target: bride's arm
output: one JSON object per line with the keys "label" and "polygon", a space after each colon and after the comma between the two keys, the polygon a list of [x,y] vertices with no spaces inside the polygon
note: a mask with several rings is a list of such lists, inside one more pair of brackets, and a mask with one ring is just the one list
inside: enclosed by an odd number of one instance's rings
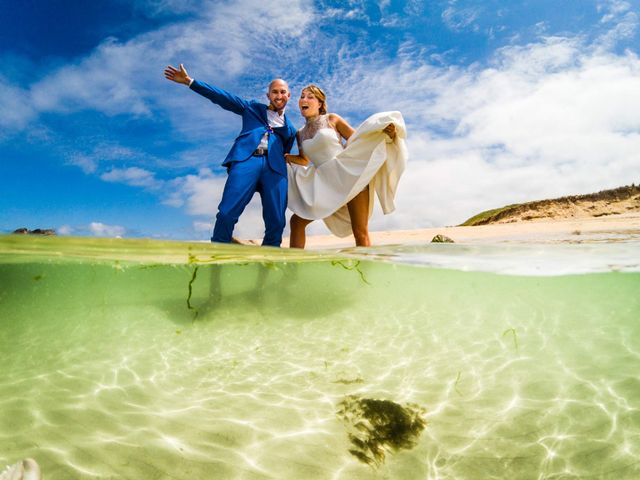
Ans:
{"label": "bride's arm", "polygon": [[293,154],[285,154],[285,159],[287,163],[292,164],[296,164],[300,165],[305,166],[309,165],[310,161],[303,155],[297,154],[299,155]]}
{"label": "bride's arm", "polygon": [[302,143],[300,139],[299,131],[296,135],[296,138],[298,145],[299,154],[285,154],[285,159],[287,163],[292,164],[294,163],[300,165],[305,166],[309,165],[310,161],[304,154],[302,147]]}
{"label": "bride's arm", "polygon": [[328,118],[330,123],[333,128],[337,130],[340,135],[347,141],[355,131],[351,125],[345,120],[337,114],[331,113]]}
{"label": "bride's arm", "polygon": [[[337,130],[340,135],[347,141],[355,131],[348,122],[338,115],[333,113],[329,114],[329,121],[332,127]],[[396,128],[395,124],[391,123],[386,126],[382,131],[389,137],[391,141],[395,140],[397,135]]]}

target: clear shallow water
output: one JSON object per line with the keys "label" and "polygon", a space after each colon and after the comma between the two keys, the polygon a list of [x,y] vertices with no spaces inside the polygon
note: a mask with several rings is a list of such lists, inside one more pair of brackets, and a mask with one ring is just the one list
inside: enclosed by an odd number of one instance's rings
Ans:
{"label": "clear shallow water", "polygon": [[[433,245],[316,253],[193,244],[85,239],[2,237],[0,247],[0,464],[32,456],[41,464],[46,479],[187,479],[202,478],[247,479],[550,479],[589,478],[632,479],[640,476],[640,244],[479,246]],[[403,449],[387,449],[383,459],[367,464],[355,455],[353,415],[344,415],[344,407],[355,399],[385,400],[417,414],[427,423]]]}

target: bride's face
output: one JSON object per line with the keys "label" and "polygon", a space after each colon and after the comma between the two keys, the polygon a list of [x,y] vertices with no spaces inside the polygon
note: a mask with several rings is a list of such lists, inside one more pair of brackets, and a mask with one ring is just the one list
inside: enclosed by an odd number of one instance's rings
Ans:
{"label": "bride's face", "polygon": [[303,90],[300,97],[299,101],[299,105],[300,111],[303,117],[308,118],[319,115],[320,102],[314,94],[307,90]]}

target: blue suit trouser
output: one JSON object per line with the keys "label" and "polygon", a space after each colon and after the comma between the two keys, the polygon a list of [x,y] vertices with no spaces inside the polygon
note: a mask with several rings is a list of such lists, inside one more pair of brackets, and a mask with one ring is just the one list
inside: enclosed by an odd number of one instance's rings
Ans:
{"label": "blue suit trouser", "polygon": [[240,216],[256,192],[260,194],[262,202],[263,219],[265,224],[265,233],[262,245],[280,247],[282,236],[286,223],[285,215],[287,203],[287,177],[281,175],[269,168],[266,156],[254,156],[245,161],[231,163],[223,192],[222,199],[218,207],[218,211],[211,241],[223,243],[231,243],[233,230]]}

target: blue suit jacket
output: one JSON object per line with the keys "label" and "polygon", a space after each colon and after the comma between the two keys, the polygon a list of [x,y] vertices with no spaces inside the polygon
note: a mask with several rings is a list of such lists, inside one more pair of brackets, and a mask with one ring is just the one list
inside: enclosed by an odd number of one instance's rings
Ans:
{"label": "blue suit jacket", "polygon": [[[267,105],[259,102],[244,100],[222,89],[194,80],[191,85],[191,89],[207,98],[224,109],[236,113],[242,117],[242,128],[233,145],[222,165],[227,166],[233,162],[241,162],[250,158],[258,146],[264,134],[268,129]],[[289,121],[285,115],[285,127],[278,127],[273,129],[274,134],[269,135],[269,144],[267,160],[271,169],[284,176],[288,176],[284,154],[290,152],[295,139],[296,129]]]}

